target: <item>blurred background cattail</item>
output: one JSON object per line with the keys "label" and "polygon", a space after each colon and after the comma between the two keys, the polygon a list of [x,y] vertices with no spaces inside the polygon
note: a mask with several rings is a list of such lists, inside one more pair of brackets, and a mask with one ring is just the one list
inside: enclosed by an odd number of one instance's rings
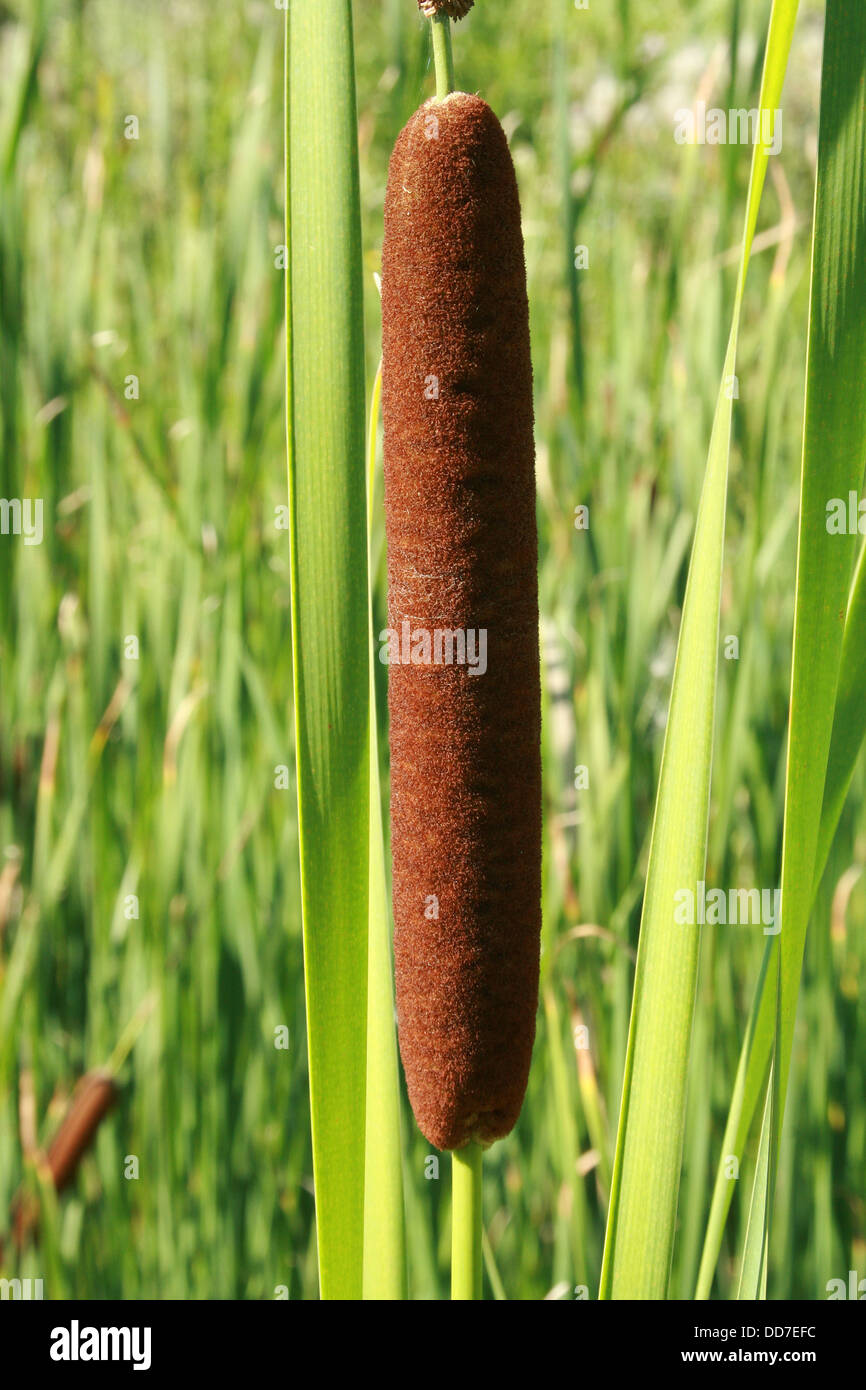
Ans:
{"label": "blurred background cattail", "polygon": [[71,1104],[52,1141],[47,1154],[47,1165],[58,1193],[63,1192],[72,1181],[82,1158],[93,1142],[100,1124],[116,1102],[118,1091],[113,1077],[105,1071],[93,1071],[83,1077],[76,1088]]}
{"label": "blurred background cattail", "polygon": [[[117,1101],[118,1089],[112,1074],[105,1070],[93,1070],[83,1076],[76,1087],[67,1110],[45,1155],[33,1150],[29,1156],[44,1170],[59,1195],[70,1186],[85,1154],[91,1146],[101,1123]],[[35,1196],[20,1191],[12,1203],[12,1227],[16,1244],[20,1248],[38,1225],[39,1205]]]}

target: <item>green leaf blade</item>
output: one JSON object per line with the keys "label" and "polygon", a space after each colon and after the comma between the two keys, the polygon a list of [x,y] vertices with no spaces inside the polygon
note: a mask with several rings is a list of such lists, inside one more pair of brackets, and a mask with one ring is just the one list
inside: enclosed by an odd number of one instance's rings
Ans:
{"label": "green leaf blade", "polygon": [[308,1042],[320,1287],[323,1298],[357,1298],[361,1295],[363,1251],[369,815],[369,668],[364,427],[365,411],[361,243],[351,7],[347,0],[324,0],[316,6],[294,5],[288,15],[287,113],[289,476],[296,739]]}
{"label": "green leaf blade", "polygon": [[809,915],[850,585],[857,535],[832,535],[827,528],[827,502],[860,488],[866,451],[866,216],[866,10],[855,0],[829,0],[825,31],[806,398],[792,687],[782,871],[780,1094],[785,1098],[805,938]]}
{"label": "green leaf blade", "polygon": [[[732,425],[732,390],[743,292],[768,161],[768,146],[762,142],[754,150],[733,321],[716,409],[684,603],[655,812],[643,910],[600,1297],[660,1299],[667,1296],[675,1230],[683,1140],[690,1045],[698,971],[700,927],[674,921],[676,894],[683,889],[695,893],[705,873],[712,765],[718,643],[728,472]],[[760,99],[761,111],[773,115],[779,106],[799,0],[773,0]]]}
{"label": "green leaf blade", "polygon": [[[741,1158],[775,1040],[779,1099],[776,1122],[781,1125],[790,1066],[800,980],[809,915],[826,863],[866,728],[863,692],[866,577],[862,553],[852,582],[857,535],[827,532],[827,503],[861,487],[866,450],[866,202],[866,11],[853,0],[829,0],[826,20],[815,213],[794,640],[782,872],[782,935],[768,945],[741,1056],[718,1169],[696,1296],[708,1298],[732,1192],[723,1169],[729,1155]],[[781,951],[781,1000],[775,1029],[777,952]]]}

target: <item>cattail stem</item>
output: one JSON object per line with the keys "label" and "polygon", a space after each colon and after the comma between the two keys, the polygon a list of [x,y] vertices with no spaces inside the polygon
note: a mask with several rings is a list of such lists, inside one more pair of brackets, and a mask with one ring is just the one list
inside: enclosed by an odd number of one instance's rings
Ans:
{"label": "cattail stem", "polygon": [[482,1161],[483,1151],[481,1145],[474,1142],[452,1153],[452,1301],[480,1300],[482,1293]]}
{"label": "cattail stem", "polygon": [[431,18],[433,53],[436,78],[437,98],[442,100],[455,90],[455,80],[451,34],[451,21],[446,13],[438,13]]}

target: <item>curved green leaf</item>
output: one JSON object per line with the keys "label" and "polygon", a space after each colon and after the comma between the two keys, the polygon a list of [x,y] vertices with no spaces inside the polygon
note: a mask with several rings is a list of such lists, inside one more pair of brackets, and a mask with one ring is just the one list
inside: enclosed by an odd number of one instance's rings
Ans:
{"label": "curved green leaf", "polygon": [[732,1190],[724,1170],[727,1157],[742,1154],[773,1047],[776,955],[781,950],[781,995],[778,1059],[781,1122],[789,1069],[806,931],[812,903],[825,866],[866,726],[863,693],[866,666],[866,582],[862,555],[848,596],[858,534],[832,534],[827,530],[828,502],[847,498],[861,486],[866,455],[866,112],[866,12],[858,0],[828,0],[825,37],[815,215],[793,665],[782,872],[782,935],[768,945],[737,1073],[698,1281],[697,1298],[708,1298]]}
{"label": "curved green leaf", "polygon": [[[754,150],[740,266],[732,326],[718,398],[685,598],[655,812],[641,928],[600,1297],[605,1298],[664,1298],[667,1293],[677,1211],[690,1044],[699,956],[699,926],[678,925],[674,918],[675,894],[686,888],[694,892],[705,871],[713,744],[720,599],[734,376],[742,298],[768,160],[768,144],[762,140]],[[774,0],[759,105],[771,121],[779,106],[798,0]]]}

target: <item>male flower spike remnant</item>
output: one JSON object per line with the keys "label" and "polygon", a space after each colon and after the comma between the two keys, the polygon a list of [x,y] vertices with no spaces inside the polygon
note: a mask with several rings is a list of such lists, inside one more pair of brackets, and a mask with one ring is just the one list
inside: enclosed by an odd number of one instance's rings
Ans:
{"label": "male flower spike remnant", "polygon": [[432,18],[441,14],[455,20],[465,17],[473,6],[475,0],[418,0],[419,8],[426,17]]}
{"label": "male flower spike remnant", "polygon": [[[424,1136],[441,1150],[488,1144],[510,1132],[520,1113],[531,1059],[538,991],[541,858],[540,696],[532,384],[526,278],[516,178],[503,128],[484,100],[459,92],[421,107],[402,131],[392,155],[386,196],[382,278],[384,455],[390,631],[413,634],[389,672],[392,837],[396,987],[399,1040],[412,1108]],[[468,655],[478,640],[486,640],[486,669]]]}

